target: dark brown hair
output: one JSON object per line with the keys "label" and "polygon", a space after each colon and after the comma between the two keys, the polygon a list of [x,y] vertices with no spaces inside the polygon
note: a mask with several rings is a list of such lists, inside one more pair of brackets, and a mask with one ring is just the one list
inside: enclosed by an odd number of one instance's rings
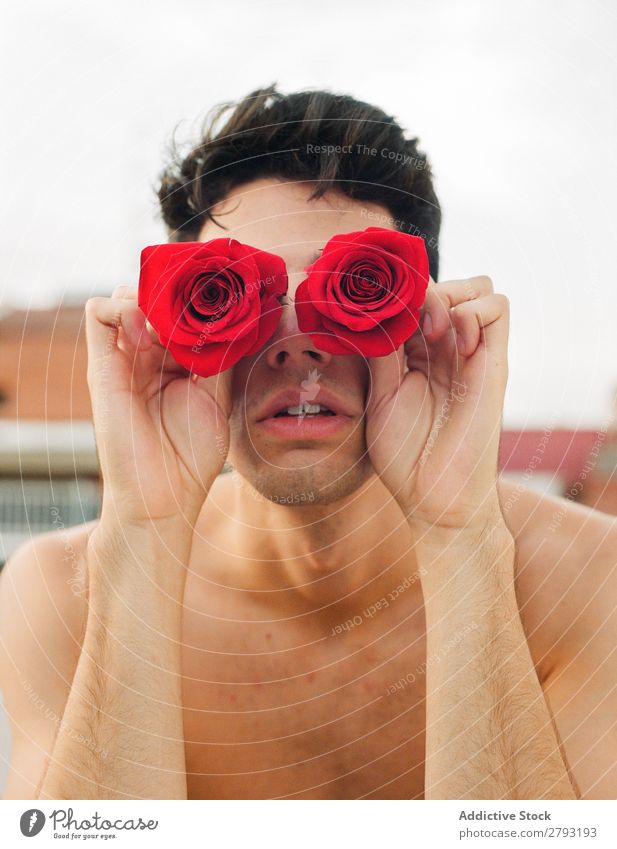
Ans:
{"label": "dark brown hair", "polygon": [[[332,188],[352,198],[379,204],[390,210],[396,229],[424,238],[429,258],[431,276],[437,281],[439,261],[438,239],[441,220],[440,206],[433,186],[433,177],[427,157],[417,148],[418,138],[407,138],[396,120],[378,108],[348,96],[319,90],[282,94],[272,86],[255,91],[237,103],[226,103],[214,109],[206,118],[197,144],[181,156],[174,141],[171,145],[169,163],[162,172],[157,193],[170,242],[197,240],[204,221],[213,217],[211,210],[234,187],[262,177],[275,177],[317,183],[311,197],[319,197]],[[367,220],[367,226],[380,226],[380,222]]]}

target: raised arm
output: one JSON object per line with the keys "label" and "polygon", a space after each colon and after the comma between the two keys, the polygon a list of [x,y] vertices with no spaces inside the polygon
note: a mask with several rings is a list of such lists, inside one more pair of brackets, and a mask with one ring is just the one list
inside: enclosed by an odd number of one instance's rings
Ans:
{"label": "raised arm", "polygon": [[578,797],[532,660],[521,621],[514,585],[514,542],[498,514],[479,536],[473,532],[449,533],[418,546],[418,556],[424,567],[423,582],[427,628],[427,711],[426,798],[513,799],[573,799]]}
{"label": "raised arm", "polygon": [[431,799],[464,799],[577,798],[523,632],[514,587],[514,542],[501,513],[497,485],[497,460],[507,369],[508,301],[495,293],[488,276],[429,285],[424,311],[423,331],[410,339],[403,350],[371,362],[372,390],[367,410],[367,440],[374,467],[397,500],[416,539],[415,553],[420,564],[427,622],[427,710],[425,798]]}
{"label": "raised arm", "polygon": [[182,720],[180,650],[183,593],[194,525],[210,487],[224,463],[228,436],[229,375],[194,382],[150,336],[136,301],[136,290],[123,287],[111,299],[95,298],[87,303],[88,375],[104,489],[101,520],[88,539],[84,560],[88,582],[88,607],[81,651],[57,736],[38,790],[38,798],[187,798]]}
{"label": "raised arm", "polygon": [[87,798],[186,798],[180,667],[181,621],[183,574],[189,551],[180,527],[163,542],[147,530],[140,534],[118,527],[113,535],[107,525],[91,535],[86,560],[89,578],[88,613],[83,645],[54,747],[39,788],[38,799]]}

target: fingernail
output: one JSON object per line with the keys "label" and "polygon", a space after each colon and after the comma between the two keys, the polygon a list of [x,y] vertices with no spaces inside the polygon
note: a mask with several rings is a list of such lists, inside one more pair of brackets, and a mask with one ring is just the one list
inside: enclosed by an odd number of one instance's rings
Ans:
{"label": "fingernail", "polygon": [[143,331],[140,335],[138,341],[138,345],[139,349],[145,351],[151,348],[153,343],[151,338],[147,332]]}
{"label": "fingernail", "polygon": [[457,348],[460,354],[464,355],[465,351],[465,342],[462,336],[457,332],[456,336],[456,340]]}
{"label": "fingernail", "polygon": [[429,336],[432,331],[432,321],[430,313],[426,312],[423,323],[423,333]]}

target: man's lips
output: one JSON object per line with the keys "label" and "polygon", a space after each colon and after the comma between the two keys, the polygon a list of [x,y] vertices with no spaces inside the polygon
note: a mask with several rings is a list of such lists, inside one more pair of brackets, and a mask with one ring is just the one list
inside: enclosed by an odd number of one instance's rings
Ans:
{"label": "man's lips", "polygon": [[[272,436],[293,441],[303,441],[324,438],[347,428],[352,422],[355,414],[350,403],[340,398],[328,390],[318,386],[316,392],[301,392],[298,388],[281,391],[267,402],[257,416],[257,424]],[[288,407],[298,407],[302,404],[320,405],[328,408],[330,412],[326,414],[318,414],[304,413],[300,415],[289,415],[277,416],[277,414],[286,411]],[[308,398],[309,393],[312,397]]]}
{"label": "man's lips", "polygon": [[[350,404],[323,387],[317,386],[314,391],[308,392],[295,388],[289,388],[278,393],[267,402],[257,415],[256,421],[261,422],[274,417],[279,413],[284,412],[290,407],[298,407],[302,404],[319,405],[326,407],[335,415],[328,418],[342,417],[351,418],[354,414]],[[304,414],[302,418],[309,418],[311,414]],[[294,420],[301,417],[289,416]]]}
{"label": "man's lips", "polygon": [[347,429],[352,421],[351,417],[339,415],[330,416],[322,415],[306,415],[302,417],[295,417],[291,416],[278,418],[272,417],[257,423],[257,427],[271,436],[295,442],[306,442],[306,440],[315,440],[334,435],[343,430]]}

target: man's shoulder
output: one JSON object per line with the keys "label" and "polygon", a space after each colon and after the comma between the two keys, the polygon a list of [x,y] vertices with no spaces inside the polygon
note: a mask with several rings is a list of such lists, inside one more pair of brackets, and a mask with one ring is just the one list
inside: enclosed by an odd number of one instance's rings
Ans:
{"label": "man's shoulder", "polygon": [[522,489],[519,485],[506,485],[501,491],[502,509],[517,543],[517,594],[521,616],[531,653],[561,738],[566,756],[583,798],[614,799],[617,792],[617,772],[616,768],[617,732],[615,724],[617,697],[614,686],[614,657],[617,635],[617,518],[566,499]]}
{"label": "man's shoulder", "polygon": [[11,723],[12,763],[5,798],[31,798],[50,752],[64,709],[80,653],[87,615],[87,581],[85,557],[88,536],[97,523],[91,522],[86,524],[36,535],[22,544],[8,559],[0,575],[0,681],[5,711]]}
{"label": "man's shoulder", "polygon": [[[74,598],[87,598],[87,581],[86,556],[88,540],[99,524],[99,518],[82,524],[35,534],[20,544],[10,556],[0,572],[0,606],[3,598],[10,596],[12,604],[20,594],[24,593],[22,602],[38,594],[49,596],[49,590],[55,588],[60,595],[66,595],[71,606],[75,609]],[[225,519],[233,515],[233,498],[238,485],[228,473],[217,477],[206,502],[200,520],[211,532],[221,530]]]}
{"label": "man's shoulder", "polygon": [[617,592],[617,518],[558,496],[537,492],[520,484],[501,480],[500,497],[504,517],[516,541],[516,583],[522,620],[532,648],[545,657],[549,657],[548,666],[574,651],[597,631],[599,620],[612,612],[606,608]]}
{"label": "man's shoulder", "polygon": [[500,498],[504,518],[516,541],[519,572],[528,571],[530,577],[546,578],[549,573],[554,573],[555,580],[560,580],[569,585],[572,578],[606,575],[612,572],[617,561],[617,517],[553,494],[543,493],[510,481],[499,480]]}
{"label": "man's shoulder", "polygon": [[85,569],[84,559],[89,536],[98,524],[98,519],[68,528],[56,529],[35,535],[21,543],[8,559],[0,575],[0,589],[8,592],[8,586],[30,584],[38,578],[42,585],[48,586],[61,580],[67,588],[75,587],[73,594],[77,593],[78,585],[84,589]]}
{"label": "man's shoulder", "polygon": [[97,520],[73,527],[37,534],[21,544],[8,559],[0,574],[0,628],[6,646],[33,637],[44,642],[53,635],[54,646],[61,640],[71,644],[77,639],[84,624],[87,601],[86,549],[89,536],[97,524]]}

